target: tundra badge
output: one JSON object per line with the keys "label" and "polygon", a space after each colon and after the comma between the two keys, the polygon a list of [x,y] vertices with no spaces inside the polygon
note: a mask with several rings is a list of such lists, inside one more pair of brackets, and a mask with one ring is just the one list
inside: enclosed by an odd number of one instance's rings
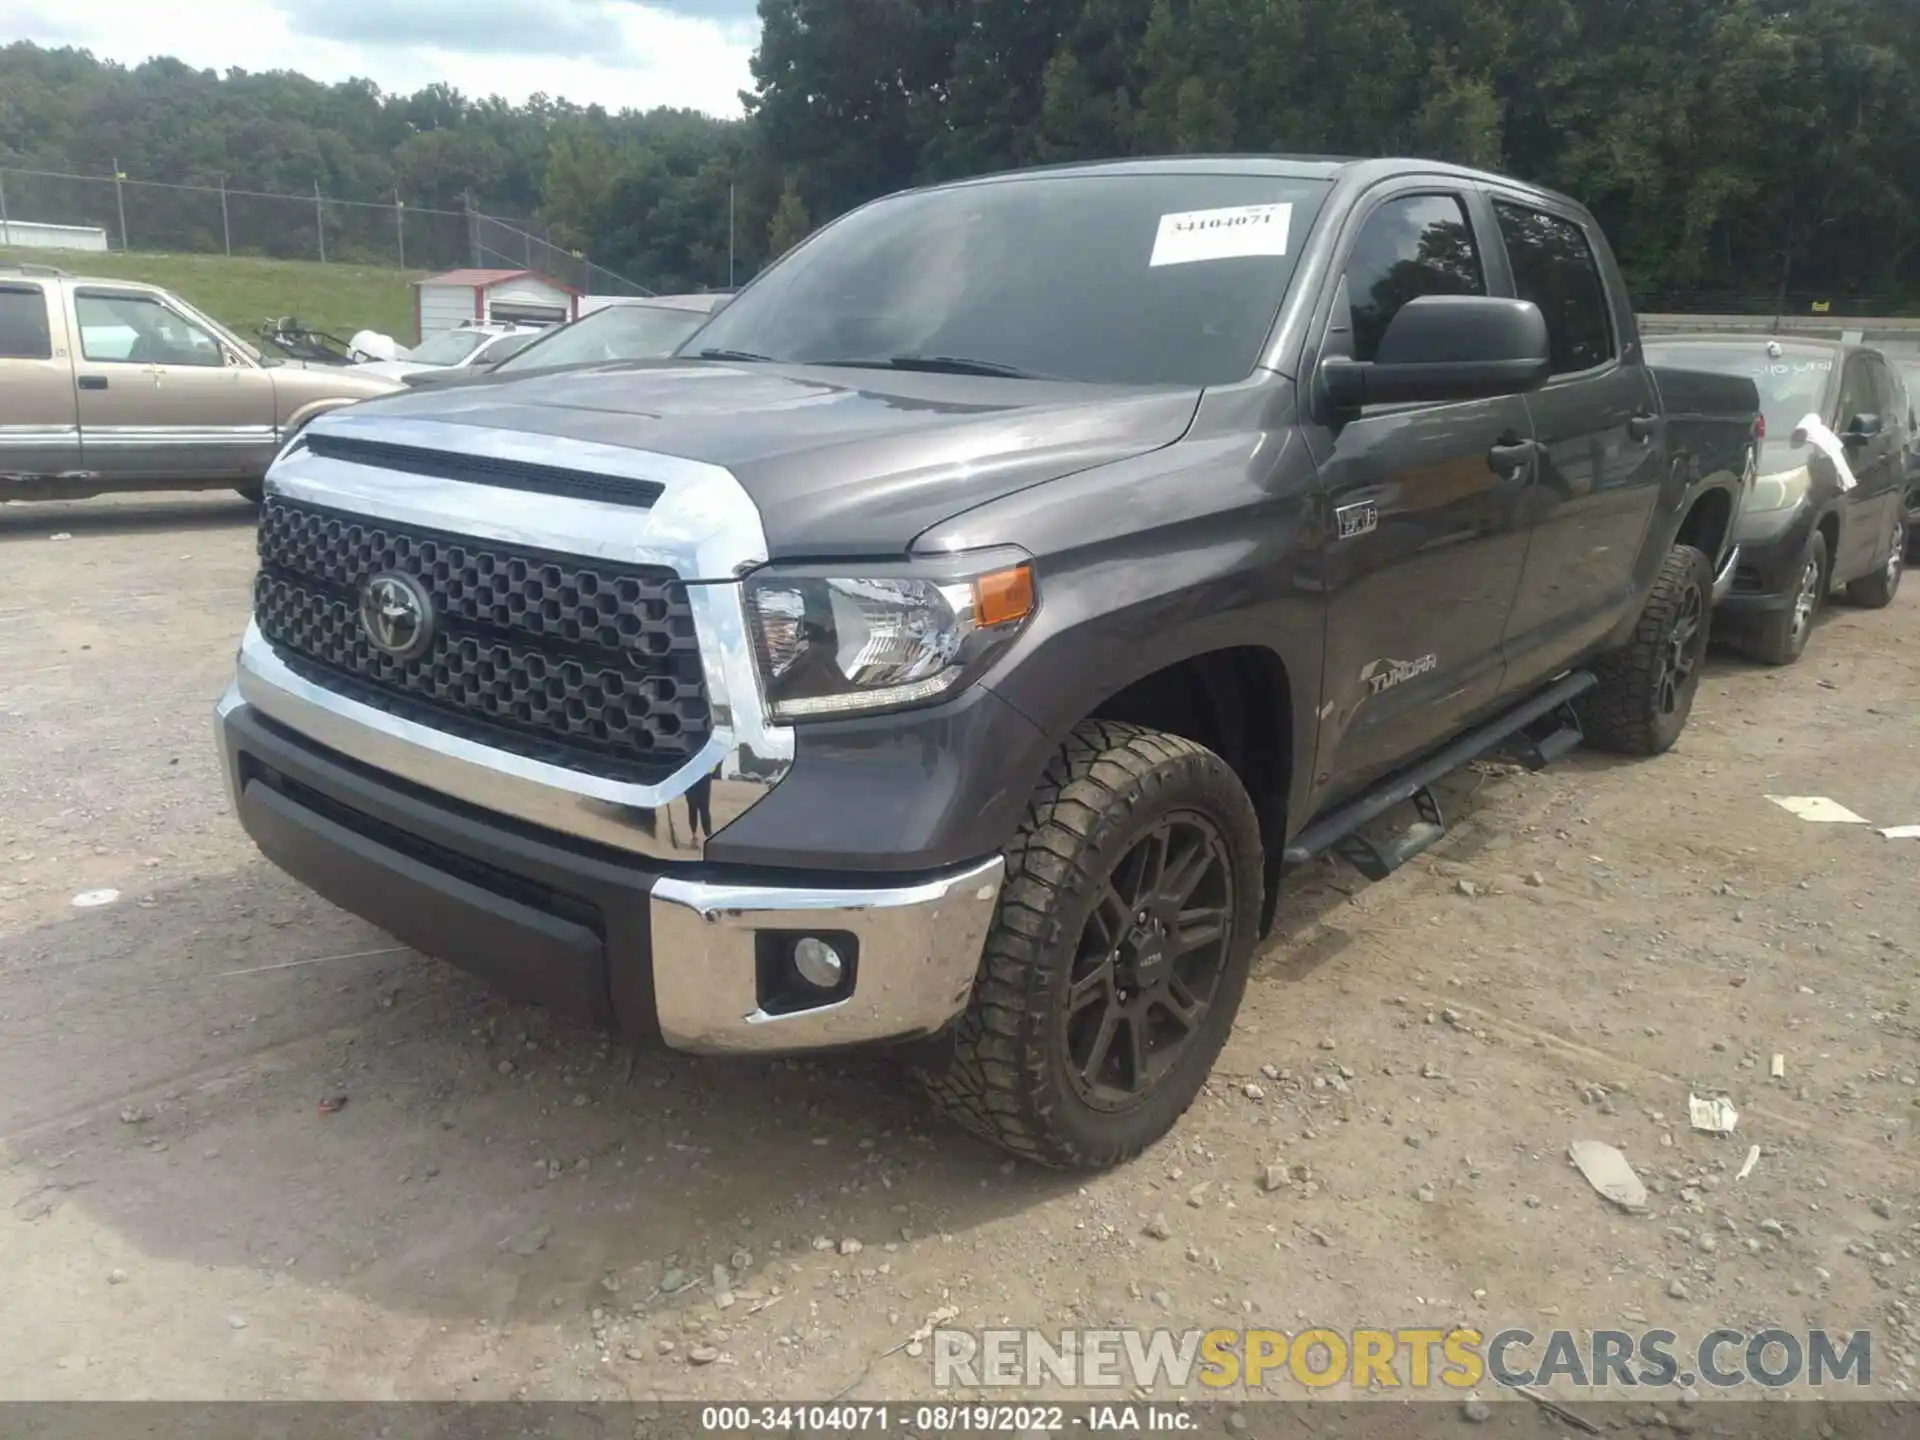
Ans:
{"label": "tundra badge", "polygon": [[1437,654],[1427,654],[1410,661],[1383,658],[1371,662],[1361,670],[1360,680],[1370,687],[1371,693],[1377,695],[1406,681],[1434,670],[1437,666]]}
{"label": "tundra badge", "polygon": [[1377,503],[1367,501],[1338,507],[1335,512],[1338,538],[1342,540],[1351,539],[1374,531],[1378,527],[1379,515]]}

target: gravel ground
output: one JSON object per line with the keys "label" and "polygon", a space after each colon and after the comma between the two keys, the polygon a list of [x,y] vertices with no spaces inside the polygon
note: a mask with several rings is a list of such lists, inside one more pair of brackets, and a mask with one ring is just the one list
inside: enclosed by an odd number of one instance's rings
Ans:
{"label": "gravel ground", "polygon": [[[1920,821],[1920,594],[1879,613],[1832,609],[1801,665],[1777,672],[1717,658],[1677,751],[1644,764],[1577,755],[1539,776],[1482,765],[1448,783],[1458,829],[1435,851],[1380,886],[1327,864],[1293,885],[1215,1082],[1172,1137],[1136,1164],[1094,1179],[1026,1170],[940,1126],[880,1059],[727,1063],[624,1048],[499,997],[311,896],[258,859],[227,811],[208,723],[247,610],[252,512],[232,498],[142,499],[0,509],[0,1371],[0,1398],[900,1398],[933,1394],[929,1362],[900,1347],[929,1316],[950,1307],[956,1325],[1590,1328],[1872,1328],[1875,1392],[1896,1396],[1920,1380],[1916,843],[1793,818],[1765,794],[1830,795],[1879,825]],[[1566,1161],[1580,1137],[1617,1144],[1654,1191],[1645,1216],[1610,1208]],[[1689,1087],[1739,1106],[1732,1138],[1688,1128]],[[109,887],[116,902],[77,909],[76,894]]]}

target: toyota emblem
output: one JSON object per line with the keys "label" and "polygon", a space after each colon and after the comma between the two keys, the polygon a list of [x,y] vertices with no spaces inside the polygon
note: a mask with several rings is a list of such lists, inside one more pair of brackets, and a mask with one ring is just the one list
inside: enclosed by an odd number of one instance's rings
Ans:
{"label": "toyota emblem", "polygon": [[433,636],[433,612],[430,600],[421,585],[409,575],[390,572],[370,577],[362,591],[360,610],[361,625],[372,644],[383,653],[399,661],[410,660],[425,652]]}

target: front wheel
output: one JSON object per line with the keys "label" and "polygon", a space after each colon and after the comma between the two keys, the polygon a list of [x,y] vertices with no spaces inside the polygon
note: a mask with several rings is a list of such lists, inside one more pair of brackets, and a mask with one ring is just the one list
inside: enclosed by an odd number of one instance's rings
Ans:
{"label": "front wheel", "polygon": [[1883,565],[1871,575],[1853,581],[1846,588],[1845,595],[1848,603],[1867,608],[1883,608],[1891,603],[1898,591],[1905,564],[1908,542],[1906,521],[1904,515],[1895,520],[1888,553]]}
{"label": "front wheel", "polygon": [[1708,641],[1713,566],[1703,551],[1679,544],[1669,551],[1632,636],[1625,645],[1605,655],[1593,666],[1599,683],[1576,703],[1587,741],[1597,749],[1648,757],[1668,750],[1685,727],[1697,691]]}
{"label": "front wheel", "polygon": [[1825,537],[1817,530],[1812,533],[1800,558],[1790,604],[1787,608],[1768,612],[1755,627],[1745,647],[1751,656],[1765,664],[1780,666],[1791,664],[1798,659],[1806,647],[1826,592],[1830,561]]}
{"label": "front wheel", "polygon": [[1103,1169],[1129,1159],[1166,1134],[1193,1103],[1225,1042],[1242,998],[1258,937],[1263,872],[1260,833],[1253,806],[1234,772],[1213,752],[1178,736],[1118,723],[1086,722],[1075,730],[1049,767],[1008,852],[1008,873],[969,1008],[952,1034],[952,1052],[919,1077],[937,1107],[966,1129],[1023,1157],[1062,1168]]}

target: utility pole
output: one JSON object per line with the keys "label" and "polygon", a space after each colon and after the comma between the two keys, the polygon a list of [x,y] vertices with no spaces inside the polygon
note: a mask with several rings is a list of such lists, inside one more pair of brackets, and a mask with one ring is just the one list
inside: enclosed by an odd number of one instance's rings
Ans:
{"label": "utility pole", "polygon": [[471,267],[476,269],[481,267],[478,225],[470,188],[462,192],[463,208],[466,216]]}
{"label": "utility pole", "polygon": [[11,245],[10,225],[8,221],[4,185],[4,172],[0,172],[0,245]]}
{"label": "utility pole", "polygon": [[735,184],[730,181],[729,188],[729,207],[728,236],[729,244],[728,287],[730,291],[735,288]]}
{"label": "utility pole", "polygon": [[319,255],[320,263],[326,264],[326,252],[324,234],[324,216],[323,205],[318,178],[314,182],[314,198]]}
{"label": "utility pole", "polygon": [[406,267],[405,240],[404,231],[404,202],[396,188],[395,192],[395,205],[398,246],[399,266],[403,271]]}
{"label": "utility pole", "polygon": [[227,191],[223,172],[220,183],[220,199],[222,215],[224,245],[226,255],[230,258],[232,254]]}
{"label": "utility pole", "polygon": [[126,178],[118,165],[117,157],[113,159],[114,179],[123,253],[129,249],[124,204],[123,182]]}

